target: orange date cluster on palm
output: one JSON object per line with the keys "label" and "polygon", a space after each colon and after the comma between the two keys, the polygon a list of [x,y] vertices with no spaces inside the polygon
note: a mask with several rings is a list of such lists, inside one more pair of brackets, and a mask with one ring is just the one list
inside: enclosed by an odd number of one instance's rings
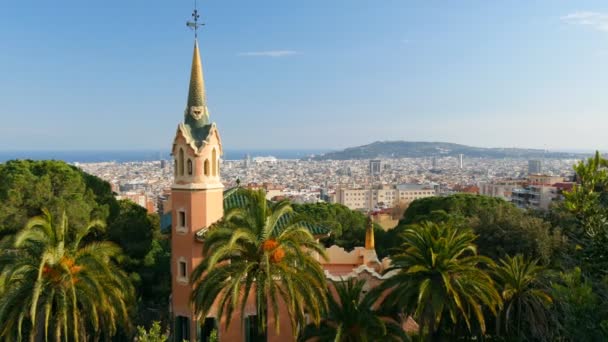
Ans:
{"label": "orange date cluster on palm", "polygon": [[285,250],[284,252],[283,248],[279,247],[280,248],[275,249],[272,255],[271,256],[271,261],[275,263],[278,263],[283,259],[285,255]]}
{"label": "orange date cluster on palm", "polygon": [[55,283],[59,283],[62,279],[66,272],[65,273],[66,268],[71,276],[71,282],[76,283],[78,280],[76,274],[82,270],[82,266],[76,265],[74,259],[66,257],[62,257],[59,263],[54,265],[50,265],[48,264],[44,265],[42,272],[43,276],[47,277],[51,281]]}
{"label": "orange date cluster on palm", "polygon": [[262,245],[262,249],[266,252],[274,250],[278,245],[278,243],[276,240],[272,239],[267,239],[269,240],[265,240]]}
{"label": "orange date cluster on palm", "polygon": [[280,262],[284,257],[285,256],[285,252],[283,248],[279,247],[279,243],[275,240],[273,239],[269,239],[265,241],[264,241],[262,245],[262,248],[264,252],[269,252],[271,253],[270,258],[271,262],[276,263]]}

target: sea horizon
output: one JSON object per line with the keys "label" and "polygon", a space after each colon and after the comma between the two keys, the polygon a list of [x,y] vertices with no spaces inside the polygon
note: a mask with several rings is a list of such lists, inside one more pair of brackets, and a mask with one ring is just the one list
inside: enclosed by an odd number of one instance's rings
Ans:
{"label": "sea horizon", "polygon": [[[0,163],[16,159],[47,160],[60,160],[70,163],[120,162],[137,162],[161,160],[167,160],[171,158],[170,151],[147,149],[121,150],[109,150],[0,150]],[[224,151],[223,160],[239,160],[244,159],[248,154],[251,158],[272,156],[278,159],[300,159],[319,154],[331,151],[332,150],[308,149],[228,149]]]}

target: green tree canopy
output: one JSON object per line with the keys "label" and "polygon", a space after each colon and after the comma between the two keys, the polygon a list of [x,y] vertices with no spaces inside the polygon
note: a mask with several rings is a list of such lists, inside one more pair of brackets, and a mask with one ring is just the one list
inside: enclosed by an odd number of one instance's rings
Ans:
{"label": "green tree canopy", "polygon": [[332,203],[314,203],[310,204],[293,204],[294,211],[306,217],[306,219],[313,223],[319,224],[328,228],[331,230],[331,236],[323,241],[326,247],[334,244],[351,251],[355,246],[363,246],[365,242],[365,234],[367,219],[362,212],[354,211],[343,205]]}
{"label": "green tree canopy", "polygon": [[384,239],[388,243],[379,247],[379,255],[384,256],[390,248],[394,248],[401,242],[400,235],[410,225],[426,221],[437,222],[447,222],[453,225],[465,227],[471,227],[478,236],[476,242],[480,254],[490,257],[495,260],[509,255],[522,254],[528,257],[541,259],[545,263],[549,263],[554,255],[563,243],[563,238],[559,229],[555,228],[548,222],[516,207],[512,204],[501,199],[467,194],[457,194],[452,196],[440,197],[432,197],[415,200],[405,212],[404,217],[393,231],[389,231]]}
{"label": "green tree canopy", "polygon": [[114,220],[109,223],[108,231],[107,231],[109,239],[115,242],[121,246],[129,257],[135,259],[143,259],[149,251],[151,246],[153,235],[155,228],[154,221],[148,214],[146,209],[129,200],[120,200],[118,214]]}
{"label": "green tree canopy", "polygon": [[[76,226],[85,225],[91,218],[106,220],[109,209],[102,204],[96,202],[96,195],[87,185],[80,170],[63,162],[57,161],[12,160],[0,165],[0,217],[0,236],[14,233],[24,227],[29,218],[40,215],[43,207],[48,209],[54,217],[58,217],[65,211],[70,222]],[[91,182],[95,181],[91,177]]]}
{"label": "green tree canopy", "polygon": [[584,278],[580,268],[575,268],[566,272],[560,272],[558,279],[552,283],[551,294],[554,299],[553,311],[559,323],[556,328],[558,332],[556,335],[566,341],[604,341],[608,340],[608,309],[605,304],[607,298],[598,294],[600,292],[595,289],[590,281]]}
{"label": "green tree canopy", "polygon": [[608,160],[603,158],[597,151],[595,156],[585,161],[579,162],[574,168],[579,183],[570,191],[564,193],[565,199],[555,216],[567,219],[555,223],[564,226],[565,232],[574,244],[569,253],[575,260],[575,266],[580,266],[585,274],[600,279],[608,275]]}

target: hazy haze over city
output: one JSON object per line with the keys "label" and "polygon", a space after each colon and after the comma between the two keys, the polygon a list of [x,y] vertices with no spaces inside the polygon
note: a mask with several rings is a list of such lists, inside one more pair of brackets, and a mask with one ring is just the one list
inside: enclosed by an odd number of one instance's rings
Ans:
{"label": "hazy haze over city", "polygon": [[[226,148],[340,148],[365,144],[378,140],[445,141],[487,147],[524,147],[577,150],[608,149],[601,127],[608,127],[607,67],[608,45],[608,1],[405,1],[313,0],[304,2],[282,1],[210,1],[200,1],[201,16],[206,25],[199,34],[212,120],[219,125]],[[193,1],[79,1],[37,2],[3,2],[0,6],[0,49],[11,53],[0,53],[0,117],[0,149],[167,149],[185,109],[193,37],[185,26]]]}

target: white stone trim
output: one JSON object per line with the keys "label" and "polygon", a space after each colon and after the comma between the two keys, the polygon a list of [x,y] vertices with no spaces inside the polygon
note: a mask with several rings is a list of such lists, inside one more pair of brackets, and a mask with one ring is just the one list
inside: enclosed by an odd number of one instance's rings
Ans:
{"label": "white stone trim", "polygon": [[331,274],[329,270],[326,269],[324,272],[327,279],[334,281],[342,281],[347,280],[353,278],[358,278],[361,273],[366,272],[372,276],[380,280],[384,280],[390,278],[393,274],[392,272],[388,274],[382,275],[377,272],[373,269],[365,265],[360,265],[348,274],[339,276],[340,275],[335,275]]}
{"label": "white stone trim", "polygon": [[224,185],[220,182],[211,184],[205,183],[196,183],[180,184],[176,184],[174,183],[171,188],[173,189],[196,190],[215,190],[224,189]]}

